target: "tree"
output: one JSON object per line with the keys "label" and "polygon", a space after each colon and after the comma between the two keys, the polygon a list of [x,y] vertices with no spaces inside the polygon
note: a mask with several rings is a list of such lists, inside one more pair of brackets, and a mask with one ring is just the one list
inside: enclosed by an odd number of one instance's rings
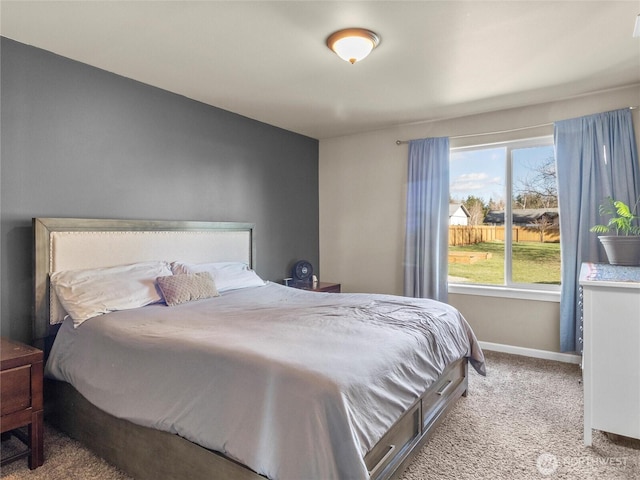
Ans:
{"label": "tree", "polygon": [[527,166],[527,171],[529,172],[526,176],[516,179],[514,183],[514,193],[513,208],[558,208],[557,183],[557,176],[555,158],[551,156],[538,162],[530,162]]}
{"label": "tree", "polygon": [[491,197],[489,201],[488,208],[489,210],[500,211],[504,211],[505,209],[505,201],[502,199],[496,201],[492,199]]}
{"label": "tree", "polygon": [[469,225],[479,225],[483,223],[488,209],[481,198],[469,195],[463,203],[470,215],[469,221]]}
{"label": "tree", "polygon": [[540,242],[544,244],[545,235],[546,231],[553,226],[553,222],[545,215],[540,216],[540,217],[533,221],[533,223],[538,229],[540,233]]}

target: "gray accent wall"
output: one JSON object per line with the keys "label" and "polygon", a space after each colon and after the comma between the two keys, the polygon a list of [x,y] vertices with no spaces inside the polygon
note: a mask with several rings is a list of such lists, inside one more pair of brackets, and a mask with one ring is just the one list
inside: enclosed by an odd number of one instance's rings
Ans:
{"label": "gray accent wall", "polygon": [[287,276],[295,260],[307,259],[318,269],[318,141],[170,93],[6,38],[1,38],[1,79],[0,224],[1,249],[0,306],[2,335],[29,342],[32,334],[33,260],[32,217],[65,217],[255,222],[256,226],[256,272],[265,279],[278,281]]}

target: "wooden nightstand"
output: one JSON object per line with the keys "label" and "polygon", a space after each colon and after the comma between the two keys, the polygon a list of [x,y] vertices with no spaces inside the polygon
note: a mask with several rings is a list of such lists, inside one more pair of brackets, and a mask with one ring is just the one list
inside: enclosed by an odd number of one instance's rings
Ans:
{"label": "wooden nightstand", "polygon": [[[44,460],[43,449],[43,352],[33,347],[5,338],[0,338],[0,427],[1,433],[10,432],[25,443],[28,448],[24,451],[5,459],[0,460],[2,465],[9,462],[29,455],[29,468],[34,469],[42,465]],[[27,426],[27,435],[16,429]]]}
{"label": "wooden nightstand", "polygon": [[300,283],[296,284],[294,283],[289,285],[295,288],[312,291],[318,292],[341,293],[341,284],[337,283],[323,282],[317,282],[314,288],[313,283],[308,283],[302,284]]}

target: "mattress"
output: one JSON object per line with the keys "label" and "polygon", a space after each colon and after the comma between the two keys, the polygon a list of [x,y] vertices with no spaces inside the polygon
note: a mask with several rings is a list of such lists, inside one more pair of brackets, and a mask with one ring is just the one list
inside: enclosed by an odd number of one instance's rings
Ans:
{"label": "mattress", "polygon": [[229,291],[218,297],[170,307],[163,304],[105,314],[88,320],[75,329],[70,318],[65,320],[57,336],[45,368],[45,376],[70,383],[89,401],[107,413],[141,425],[173,433],[235,460],[273,480],[318,478],[365,479],[369,477],[363,457],[450,363],[465,356],[479,373],[484,374],[484,358],[473,333],[462,315],[451,306],[431,300],[369,294],[343,294],[310,292],[268,283],[263,286]]}

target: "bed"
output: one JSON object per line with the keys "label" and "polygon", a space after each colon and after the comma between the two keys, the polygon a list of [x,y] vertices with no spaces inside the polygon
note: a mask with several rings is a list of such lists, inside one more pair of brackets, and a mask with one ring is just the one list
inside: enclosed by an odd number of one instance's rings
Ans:
{"label": "bed", "polygon": [[[33,221],[35,240],[35,330],[37,342],[50,350],[46,366],[45,415],[48,420],[135,478],[252,479],[386,479],[398,476],[460,396],[466,395],[469,362],[484,375],[484,359],[471,329],[456,309],[438,302],[385,295],[315,293],[263,281],[254,271],[256,249],[253,223],[237,223],[38,218]],[[132,264],[148,272],[149,264],[162,269],[156,278],[161,301],[99,313],[91,312],[92,299],[76,303],[80,290],[65,294],[63,278],[77,278],[77,272],[125,269],[128,276]],[[216,294],[171,304],[164,283],[195,280],[211,283]],[[239,265],[247,267],[239,278],[224,272]],[[210,273],[192,270],[212,266]]]}

